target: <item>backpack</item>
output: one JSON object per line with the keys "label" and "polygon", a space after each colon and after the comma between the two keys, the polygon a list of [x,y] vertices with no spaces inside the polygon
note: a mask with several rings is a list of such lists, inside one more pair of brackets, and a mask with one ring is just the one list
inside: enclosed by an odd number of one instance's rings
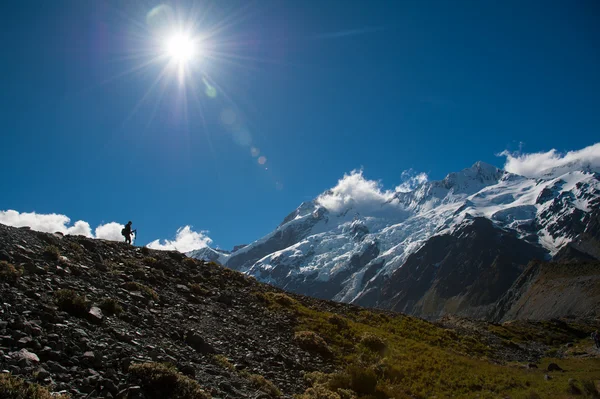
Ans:
{"label": "backpack", "polygon": [[121,234],[125,237],[127,236],[126,228],[124,228],[121,230]]}

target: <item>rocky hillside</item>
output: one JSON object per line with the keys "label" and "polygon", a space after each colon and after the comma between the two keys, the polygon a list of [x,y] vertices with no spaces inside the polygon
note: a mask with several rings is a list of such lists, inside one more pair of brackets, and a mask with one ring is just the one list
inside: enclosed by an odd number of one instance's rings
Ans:
{"label": "rocky hillside", "polygon": [[386,308],[431,319],[437,319],[446,314],[451,314],[474,318],[485,318],[499,299],[511,286],[523,270],[523,266],[531,259],[542,259],[545,255],[541,248],[519,238],[512,232],[495,228],[492,222],[484,218],[477,218],[457,229],[455,234],[441,235],[432,238],[420,249],[409,257],[402,268],[398,269],[388,278],[381,282],[375,280],[369,283],[382,289],[373,289],[361,297],[361,304]]}
{"label": "rocky hillside", "polygon": [[[258,279],[293,292],[344,302],[395,309],[430,318],[451,312],[472,317],[482,317],[515,281],[531,260],[550,260],[567,247],[573,252],[589,254],[592,259],[600,257],[600,224],[597,215],[600,204],[600,171],[576,164],[560,169],[546,171],[544,178],[534,179],[509,173],[479,161],[471,167],[449,175],[442,180],[421,183],[407,191],[403,187],[367,204],[336,188],[325,192],[312,201],[303,203],[286,217],[273,232],[247,246],[226,254],[206,247],[189,255],[200,259],[213,260]],[[465,230],[477,238],[478,245],[470,245]],[[468,286],[457,286],[456,282],[464,276]],[[419,259],[428,259],[421,268]],[[445,250],[452,253],[447,259]]]}
{"label": "rocky hillside", "polygon": [[600,261],[565,261],[563,262],[532,262],[528,267],[519,277],[514,284],[499,301],[496,312],[490,319],[503,320],[526,319],[539,320],[549,319],[566,315],[574,317],[600,317]]}
{"label": "rocky hillside", "polygon": [[273,398],[322,399],[462,397],[560,397],[575,392],[595,398],[600,377],[600,360],[588,337],[599,324],[597,319],[528,323],[490,324],[446,317],[438,325],[400,314],[373,310],[286,293],[235,271],[170,252],[155,251],[107,241],[42,233],[0,225],[0,397],[9,399],[90,398],[188,399],[197,398]]}

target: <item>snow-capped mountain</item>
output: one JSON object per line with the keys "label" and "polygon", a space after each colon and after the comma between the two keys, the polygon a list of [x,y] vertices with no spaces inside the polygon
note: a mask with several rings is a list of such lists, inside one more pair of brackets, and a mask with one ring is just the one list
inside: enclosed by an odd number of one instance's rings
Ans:
{"label": "snow-capped mountain", "polygon": [[[202,249],[191,256],[208,258],[272,284],[300,293],[345,302],[392,307],[393,287],[384,285],[396,272],[433,237],[451,236],[458,240],[466,234],[481,234],[468,227],[480,219],[487,223],[476,223],[476,227],[499,229],[499,234],[484,234],[492,240],[511,239],[527,247],[522,255],[512,260],[511,267],[534,258],[551,257],[583,232],[590,220],[590,213],[600,206],[600,173],[589,166],[576,170],[567,167],[548,171],[543,178],[529,178],[509,173],[481,161],[471,167],[448,175],[444,180],[421,183],[410,191],[397,191],[382,199],[374,206],[365,207],[345,197],[334,203],[329,200],[334,193],[329,190],[312,201],[303,203],[294,211],[270,234],[232,253],[215,252],[210,249]],[[385,287],[389,296],[382,299],[372,294]],[[498,246],[498,256],[512,247]],[[418,262],[411,260],[412,267],[418,269]]]}

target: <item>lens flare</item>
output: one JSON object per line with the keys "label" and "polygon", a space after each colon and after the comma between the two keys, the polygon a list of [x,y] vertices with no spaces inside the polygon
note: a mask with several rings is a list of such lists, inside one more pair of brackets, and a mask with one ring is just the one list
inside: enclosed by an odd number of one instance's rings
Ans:
{"label": "lens flare", "polygon": [[198,53],[198,43],[189,36],[181,33],[173,34],[167,39],[165,49],[166,53],[171,59],[180,64],[191,61]]}

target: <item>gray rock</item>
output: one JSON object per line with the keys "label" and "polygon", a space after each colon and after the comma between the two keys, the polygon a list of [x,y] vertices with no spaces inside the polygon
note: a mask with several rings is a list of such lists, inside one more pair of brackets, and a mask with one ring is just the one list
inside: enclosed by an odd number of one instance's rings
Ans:
{"label": "gray rock", "polygon": [[26,359],[25,360],[31,361],[29,362],[39,363],[40,361],[39,357],[34,353],[30,352],[26,349],[22,349],[18,352],[14,352],[10,355],[15,359],[20,360]]}
{"label": "gray rock", "polygon": [[88,313],[87,317],[89,321],[95,324],[101,324],[103,320],[103,314],[100,308],[99,308],[95,306],[91,307]]}

